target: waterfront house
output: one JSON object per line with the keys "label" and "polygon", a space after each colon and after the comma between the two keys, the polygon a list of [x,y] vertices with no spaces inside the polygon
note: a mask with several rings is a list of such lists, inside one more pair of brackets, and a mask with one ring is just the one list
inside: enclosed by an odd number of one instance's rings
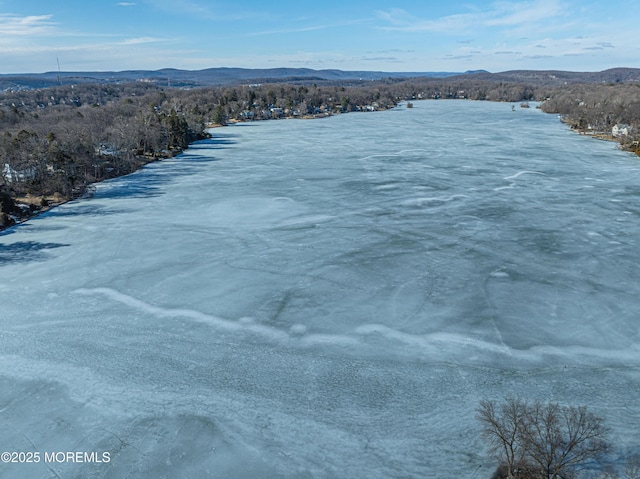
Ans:
{"label": "waterfront house", "polygon": [[5,182],[12,183],[29,180],[35,178],[36,174],[35,168],[32,167],[20,170],[13,169],[9,164],[5,163],[1,176],[7,181]]}
{"label": "waterfront house", "polygon": [[617,124],[612,127],[611,135],[614,137],[628,136],[630,133],[631,129],[629,125],[621,124]]}

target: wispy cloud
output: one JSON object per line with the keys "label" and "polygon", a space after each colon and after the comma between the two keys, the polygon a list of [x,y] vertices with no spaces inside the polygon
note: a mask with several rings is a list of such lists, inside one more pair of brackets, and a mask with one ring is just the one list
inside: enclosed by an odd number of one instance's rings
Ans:
{"label": "wispy cloud", "polygon": [[249,9],[241,4],[225,8],[211,1],[199,0],[145,0],[145,3],[150,5],[157,9],[176,15],[192,17],[201,20],[226,21],[236,21],[252,19],[264,17],[265,13],[257,11],[254,9]]}
{"label": "wispy cloud", "polygon": [[484,24],[488,26],[515,26],[529,23],[533,23],[555,17],[563,13],[563,9],[557,0],[539,0],[532,2],[505,2],[497,3],[492,11],[488,12]]}
{"label": "wispy cloud", "polygon": [[475,17],[469,14],[461,14],[451,15],[434,19],[421,19],[412,15],[403,9],[394,8],[386,11],[376,11],[378,18],[390,24],[390,26],[384,26],[383,29],[411,32],[431,32],[438,33],[451,32],[463,30],[472,22],[476,21]]}
{"label": "wispy cloud", "polygon": [[475,58],[475,55],[469,54],[463,54],[461,55],[445,55],[442,59],[449,60],[457,60],[455,61],[462,60],[471,60]]}
{"label": "wispy cloud", "polygon": [[179,14],[195,15],[201,17],[212,18],[216,16],[214,11],[210,7],[204,3],[191,0],[146,0],[147,3],[158,9],[172,13]]}
{"label": "wispy cloud", "polygon": [[398,63],[402,61],[398,58],[389,56],[385,57],[381,56],[377,57],[368,57],[364,56],[366,57],[360,57],[359,59],[360,61],[369,62],[375,62],[394,63]]}
{"label": "wispy cloud", "polygon": [[120,2],[116,3],[116,6],[129,7],[135,6],[136,4],[137,3],[129,2]]}
{"label": "wispy cloud", "polygon": [[555,17],[563,13],[563,9],[558,0],[535,0],[526,2],[497,2],[492,4],[490,8],[483,10],[475,9],[466,13],[462,13],[427,19],[416,17],[405,10],[396,8],[375,12],[378,18],[389,24],[382,29],[412,32],[426,32],[459,34],[473,28],[486,27],[515,27],[540,21]]}
{"label": "wispy cloud", "polygon": [[415,50],[411,49],[388,49],[386,50],[368,51],[365,53],[370,54],[379,54],[398,53],[415,53]]}
{"label": "wispy cloud", "polygon": [[31,36],[47,34],[51,33],[57,24],[51,20],[52,15],[22,16],[7,14],[0,14],[0,35],[13,36]]}
{"label": "wispy cloud", "polygon": [[154,37],[135,37],[137,38],[132,38],[124,40],[118,43],[121,45],[134,45],[154,43],[162,42],[166,42],[167,40],[162,38]]}
{"label": "wispy cloud", "polygon": [[285,34],[311,32],[315,31],[349,27],[362,24],[367,22],[370,20],[356,19],[351,21],[322,24],[294,26],[262,31],[248,32],[246,36],[279,35]]}
{"label": "wispy cloud", "polygon": [[316,26],[298,27],[286,28],[253,32],[248,32],[246,36],[256,36],[273,35],[277,35],[293,33],[298,33],[314,31],[323,30],[331,27],[330,26],[324,25],[314,25]]}

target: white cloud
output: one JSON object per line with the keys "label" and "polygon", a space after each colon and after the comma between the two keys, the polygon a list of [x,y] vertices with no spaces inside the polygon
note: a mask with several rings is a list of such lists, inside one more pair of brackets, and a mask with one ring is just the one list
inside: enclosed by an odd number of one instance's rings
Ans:
{"label": "white cloud", "polygon": [[356,19],[348,21],[335,23],[322,24],[318,25],[296,26],[281,28],[270,30],[257,31],[253,32],[251,31],[246,33],[246,36],[280,35],[284,34],[299,33],[331,29],[351,27],[355,25],[359,25],[365,23],[366,20]]}
{"label": "white cloud", "polygon": [[483,22],[487,26],[514,26],[537,22],[562,15],[563,10],[557,0],[538,0],[534,2],[506,2],[496,3],[493,11],[487,13],[487,19]]}
{"label": "white cloud", "polygon": [[47,34],[52,32],[56,23],[51,21],[52,15],[22,16],[7,14],[0,14],[0,35],[7,36],[31,36]]}
{"label": "white cloud", "polygon": [[278,35],[293,33],[301,33],[305,32],[323,30],[331,27],[320,25],[315,26],[301,27],[294,27],[287,29],[279,29],[263,31],[253,32],[248,32],[247,35],[248,36]]}
{"label": "white cloud", "polygon": [[145,3],[149,4],[155,8],[172,14],[189,15],[194,15],[200,18],[215,18],[215,16],[209,5],[193,0],[146,0]]}
{"label": "white cloud", "polygon": [[401,9],[394,8],[386,11],[377,11],[376,14],[379,18],[391,24],[391,26],[383,27],[383,29],[413,32],[453,33],[464,30],[477,21],[476,16],[469,14],[461,14],[451,15],[432,20],[424,20],[413,16],[406,11]]}
{"label": "white cloud", "polygon": [[136,5],[136,3],[130,2],[120,2],[115,4],[118,6],[127,7],[131,7]]}
{"label": "white cloud", "polygon": [[137,38],[132,38],[124,40],[118,44],[123,45],[135,45],[152,43],[163,42],[167,40],[156,37],[135,37]]}
{"label": "white cloud", "polygon": [[389,23],[384,29],[412,32],[425,32],[458,34],[474,29],[486,27],[515,27],[523,25],[527,25],[549,19],[561,15],[564,11],[558,0],[537,0],[526,2],[494,2],[489,9],[449,15],[433,19],[420,19],[401,9],[395,8],[389,10],[376,12],[378,18]]}

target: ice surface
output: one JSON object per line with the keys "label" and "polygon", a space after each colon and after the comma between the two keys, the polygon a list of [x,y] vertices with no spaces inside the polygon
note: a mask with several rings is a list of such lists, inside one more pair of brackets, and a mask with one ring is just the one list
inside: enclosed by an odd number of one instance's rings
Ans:
{"label": "ice surface", "polygon": [[610,144],[574,135],[552,117],[534,109],[513,111],[505,104],[448,101],[414,103],[415,107],[372,114],[350,114],[317,121],[271,121],[212,130],[215,138],[196,144],[180,157],[156,163],[135,174],[98,185],[95,197],[62,206],[0,235],[0,449],[10,451],[108,451],[110,463],[0,464],[0,477],[141,477],[308,478],[469,477],[489,477],[494,465],[479,438],[474,413],[479,400],[513,395],[585,405],[606,418],[619,452],[639,444],[640,288],[640,163]]}

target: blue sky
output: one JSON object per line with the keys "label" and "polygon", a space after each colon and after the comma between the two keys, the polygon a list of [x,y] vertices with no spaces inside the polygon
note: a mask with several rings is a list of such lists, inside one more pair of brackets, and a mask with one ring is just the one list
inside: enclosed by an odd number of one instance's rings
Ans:
{"label": "blue sky", "polygon": [[56,70],[58,60],[63,71],[79,71],[176,68],[193,70],[214,67],[274,68],[279,67],[335,68],[345,70],[412,71],[460,71],[483,69],[495,72],[513,69],[560,69],[578,71],[596,71],[619,66],[640,67],[640,14],[636,0],[558,0],[496,1],[470,0],[466,2],[438,1],[325,0],[318,2],[283,0],[247,0],[240,2],[209,0],[19,0],[0,0],[0,73],[44,72]]}

